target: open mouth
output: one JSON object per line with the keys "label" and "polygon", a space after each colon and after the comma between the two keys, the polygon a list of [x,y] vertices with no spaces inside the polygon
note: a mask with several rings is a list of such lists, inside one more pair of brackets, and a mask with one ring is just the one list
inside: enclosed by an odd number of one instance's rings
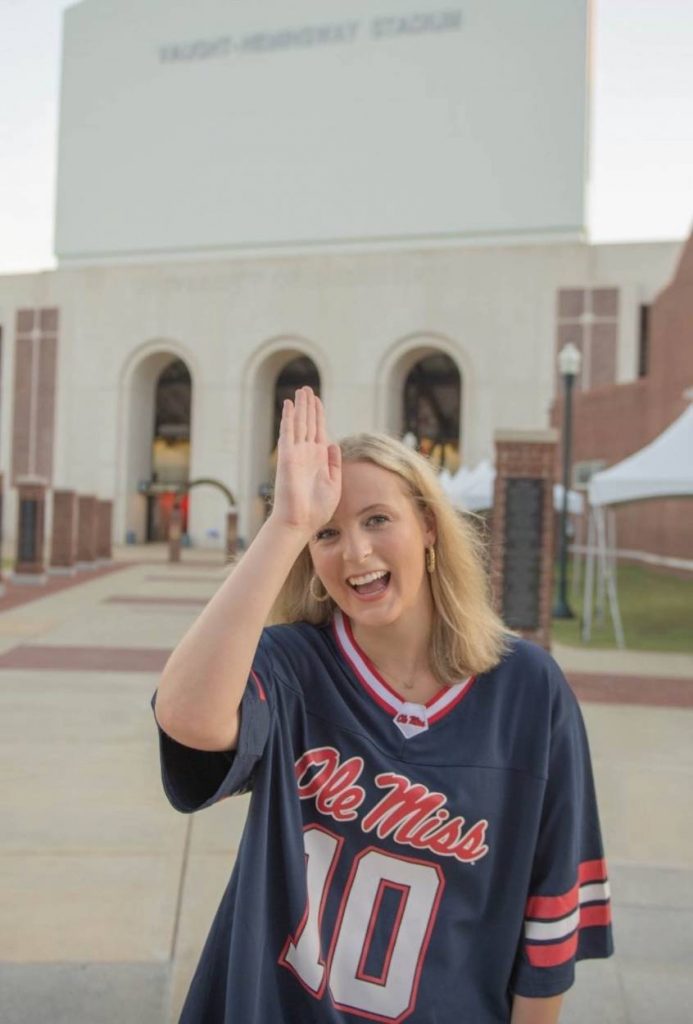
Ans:
{"label": "open mouth", "polygon": [[352,589],[361,597],[374,597],[384,592],[387,588],[389,584],[391,576],[390,572],[383,570],[380,570],[357,576],[350,577],[347,582]]}

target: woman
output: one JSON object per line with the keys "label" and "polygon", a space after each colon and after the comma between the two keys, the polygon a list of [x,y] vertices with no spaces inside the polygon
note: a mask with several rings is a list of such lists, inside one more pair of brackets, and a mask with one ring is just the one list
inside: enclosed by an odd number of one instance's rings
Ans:
{"label": "woman", "polygon": [[[189,813],[234,793],[253,788],[248,820],[235,867],[196,972],[181,1018],[182,1024],[333,1024],[363,1020],[420,1024],[553,1024],[558,1018],[562,993],[572,984],[575,959],[610,955],[608,892],[585,735],[577,705],[556,664],[541,650],[508,634],[490,606],[474,531],[454,514],[424,459],[389,438],[367,435],[330,445],[320,400],[306,387],[283,406],[273,511],[246,554],[170,657],[155,697],[165,791],[176,809]],[[284,623],[263,629],[270,615]]]}

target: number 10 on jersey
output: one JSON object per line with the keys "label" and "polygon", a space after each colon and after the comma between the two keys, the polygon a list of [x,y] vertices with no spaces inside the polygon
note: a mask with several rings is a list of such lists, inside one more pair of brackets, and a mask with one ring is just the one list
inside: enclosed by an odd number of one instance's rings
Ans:
{"label": "number 10 on jersey", "polygon": [[[280,963],[292,970],[312,995],[321,999],[327,985],[335,1007],[371,1020],[393,1022],[403,1021],[414,1008],[420,975],[444,886],[443,872],[438,865],[392,854],[372,847],[362,851],[354,858],[343,893],[327,957],[322,957],[320,929],[327,898],[344,840],[325,829],[312,825],[304,830],[308,900],[303,917],[294,935],[289,937],[280,957]],[[384,897],[390,889],[396,908],[385,950],[379,952],[380,972],[376,975],[368,972],[367,964]]]}

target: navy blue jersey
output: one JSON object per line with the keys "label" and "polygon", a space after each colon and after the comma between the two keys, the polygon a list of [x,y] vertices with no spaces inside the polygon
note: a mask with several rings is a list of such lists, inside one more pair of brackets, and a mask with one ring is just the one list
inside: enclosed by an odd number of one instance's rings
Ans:
{"label": "navy blue jersey", "polygon": [[179,811],[194,812],[234,793],[252,789],[248,818],[235,866],[206,943],[182,1013],[181,1024],[340,1024],[365,1020],[417,1024],[508,1024],[513,994],[550,997],[570,987],[578,958],[607,956],[612,952],[608,891],[587,743],[579,707],[555,662],[539,648],[518,639],[495,670],[451,686],[424,706],[407,702],[386,683],[356,643],[347,620],[339,612],[330,626],[286,625],[264,629],[242,703],[238,750],[233,754],[202,752],[185,747],[160,732],[163,783],[169,800]]}

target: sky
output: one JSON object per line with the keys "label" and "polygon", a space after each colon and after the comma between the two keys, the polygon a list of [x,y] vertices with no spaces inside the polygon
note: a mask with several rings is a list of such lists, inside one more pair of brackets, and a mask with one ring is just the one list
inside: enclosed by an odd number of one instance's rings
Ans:
{"label": "sky", "polygon": [[[591,175],[588,204],[588,234],[594,242],[681,239],[693,228],[693,4],[688,0],[594,0],[594,43],[591,139]],[[33,271],[53,267],[52,241],[55,193],[61,13],[73,0],[0,0],[0,273]]]}

